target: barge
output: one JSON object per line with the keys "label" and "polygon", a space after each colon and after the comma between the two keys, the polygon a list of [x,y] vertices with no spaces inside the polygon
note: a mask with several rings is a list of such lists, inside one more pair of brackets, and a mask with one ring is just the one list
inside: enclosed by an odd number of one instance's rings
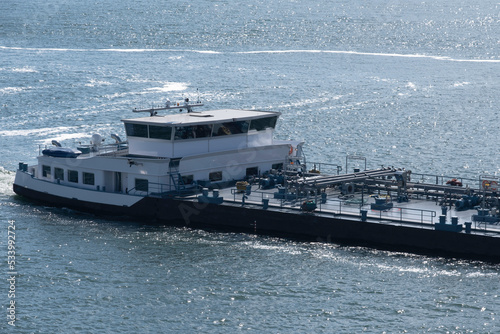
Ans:
{"label": "barge", "polygon": [[[500,262],[500,225],[498,176],[482,175],[476,180],[413,173],[403,168],[385,167],[368,170],[363,156],[347,156],[345,168],[339,165],[306,161],[302,141],[280,141],[273,136],[279,112],[227,109],[200,111],[193,109],[202,106],[201,102],[192,103],[186,99],[175,103],[168,101],[162,107],[132,111],[149,113],[149,116],[122,120],[127,138],[123,141],[116,135],[111,135],[114,143],[107,143],[98,133],[91,136],[90,144],[73,148],[64,148],[57,142],[42,151],[34,165],[19,163],[13,187],[18,195],[47,205],[70,208],[97,214],[125,217],[155,224],[244,232],[411,252]],[[364,160],[366,167],[348,172],[351,160]],[[186,112],[158,115],[159,111],[172,109]]]}

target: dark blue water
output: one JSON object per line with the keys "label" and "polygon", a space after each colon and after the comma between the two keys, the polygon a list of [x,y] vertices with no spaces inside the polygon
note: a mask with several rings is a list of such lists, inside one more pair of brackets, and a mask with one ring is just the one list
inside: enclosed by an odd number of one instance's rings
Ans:
{"label": "dark blue water", "polygon": [[498,143],[500,94],[500,5],[491,2],[445,1],[421,2],[379,1],[200,1],[188,2],[142,1],[6,1],[0,2],[0,257],[2,268],[0,330],[14,329],[8,324],[7,226],[16,226],[16,331],[24,333],[251,332],[274,333],[316,332],[377,333],[496,333],[500,331],[499,267],[494,265],[317,243],[303,243],[243,234],[212,233],[166,227],[154,228],[34,205],[14,196],[11,189],[17,162],[34,163],[40,147],[55,139],[69,146],[89,141],[92,133],[125,135],[119,119],[133,117],[130,109],[199,95],[208,108],[253,108],[283,112],[276,135],[280,139],[304,139],[307,159],[344,165],[346,154],[364,155],[370,169],[387,164],[415,171],[475,178],[500,172],[500,147]]}

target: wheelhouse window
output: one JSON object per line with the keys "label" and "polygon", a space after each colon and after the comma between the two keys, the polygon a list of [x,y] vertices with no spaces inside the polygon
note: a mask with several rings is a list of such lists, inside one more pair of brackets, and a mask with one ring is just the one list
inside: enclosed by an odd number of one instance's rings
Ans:
{"label": "wheelhouse window", "polygon": [[142,137],[148,138],[148,126],[144,124],[125,123],[125,128],[127,136]]}
{"label": "wheelhouse window", "polygon": [[209,173],[209,180],[213,182],[222,180],[222,171],[216,171],[218,172],[213,172]]}
{"label": "wheelhouse window", "polygon": [[176,127],[175,130],[175,134],[174,136],[175,140],[189,139],[198,138],[210,137],[212,132],[212,125],[194,125],[190,126],[186,126]]}
{"label": "wheelhouse window", "polygon": [[256,119],[251,120],[250,129],[260,131],[264,130],[268,128],[275,128],[278,116],[274,116],[272,117],[271,117]]}
{"label": "wheelhouse window", "polygon": [[69,182],[78,183],[78,171],[72,170],[68,170],[67,174],[68,176],[68,180]]}
{"label": "wheelhouse window", "polygon": [[58,167],[54,168],[54,178],[57,180],[64,181],[64,170],[61,168],[56,168]]}
{"label": "wheelhouse window", "polygon": [[45,177],[50,177],[51,175],[51,167],[46,165],[42,165],[42,176]]}
{"label": "wheelhouse window", "polygon": [[83,172],[83,176],[82,174],[83,180],[83,184],[90,185],[94,185],[95,183],[95,177],[94,173],[91,173]]}
{"label": "wheelhouse window", "polygon": [[237,121],[233,122],[227,122],[218,124],[214,124],[214,126],[212,136],[220,136],[236,134],[247,133],[248,131],[249,125],[249,121]]}
{"label": "wheelhouse window", "polygon": [[149,183],[147,179],[135,179],[135,190],[139,191],[143,191],[148,192],[149,188]]}
{"label": "wheelhouse window", "polygon": [[171,138],[172,131],[172,127],[160,126],[156,126],[150,125],[149,128],[149,138],[157,139],[170,140]]}

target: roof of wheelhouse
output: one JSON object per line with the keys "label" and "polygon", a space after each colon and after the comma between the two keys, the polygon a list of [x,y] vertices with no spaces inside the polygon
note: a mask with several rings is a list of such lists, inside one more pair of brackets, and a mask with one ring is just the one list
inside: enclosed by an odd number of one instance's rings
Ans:
{"label": "roof of wheelhouse", "polygon": [[129,123],[135,123],[161,125],[186,125],[209,124],[225,122],[240,121],[277,116],[282,114],[279,112],[251,110],[229,109],[221,109],[219,110],[213,110],[197,112],[183,113],[164,115],[158,115],[147,117],[124,119],[121,121]]}

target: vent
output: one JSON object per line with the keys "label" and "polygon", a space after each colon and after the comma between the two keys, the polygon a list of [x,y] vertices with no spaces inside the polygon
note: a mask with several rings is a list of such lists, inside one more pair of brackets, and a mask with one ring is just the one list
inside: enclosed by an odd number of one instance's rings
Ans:
{"label": "vent", "polygon": [[188,114],[192,117],[213,117],[215,116],[208,114],[194,113],[190,113]]}

